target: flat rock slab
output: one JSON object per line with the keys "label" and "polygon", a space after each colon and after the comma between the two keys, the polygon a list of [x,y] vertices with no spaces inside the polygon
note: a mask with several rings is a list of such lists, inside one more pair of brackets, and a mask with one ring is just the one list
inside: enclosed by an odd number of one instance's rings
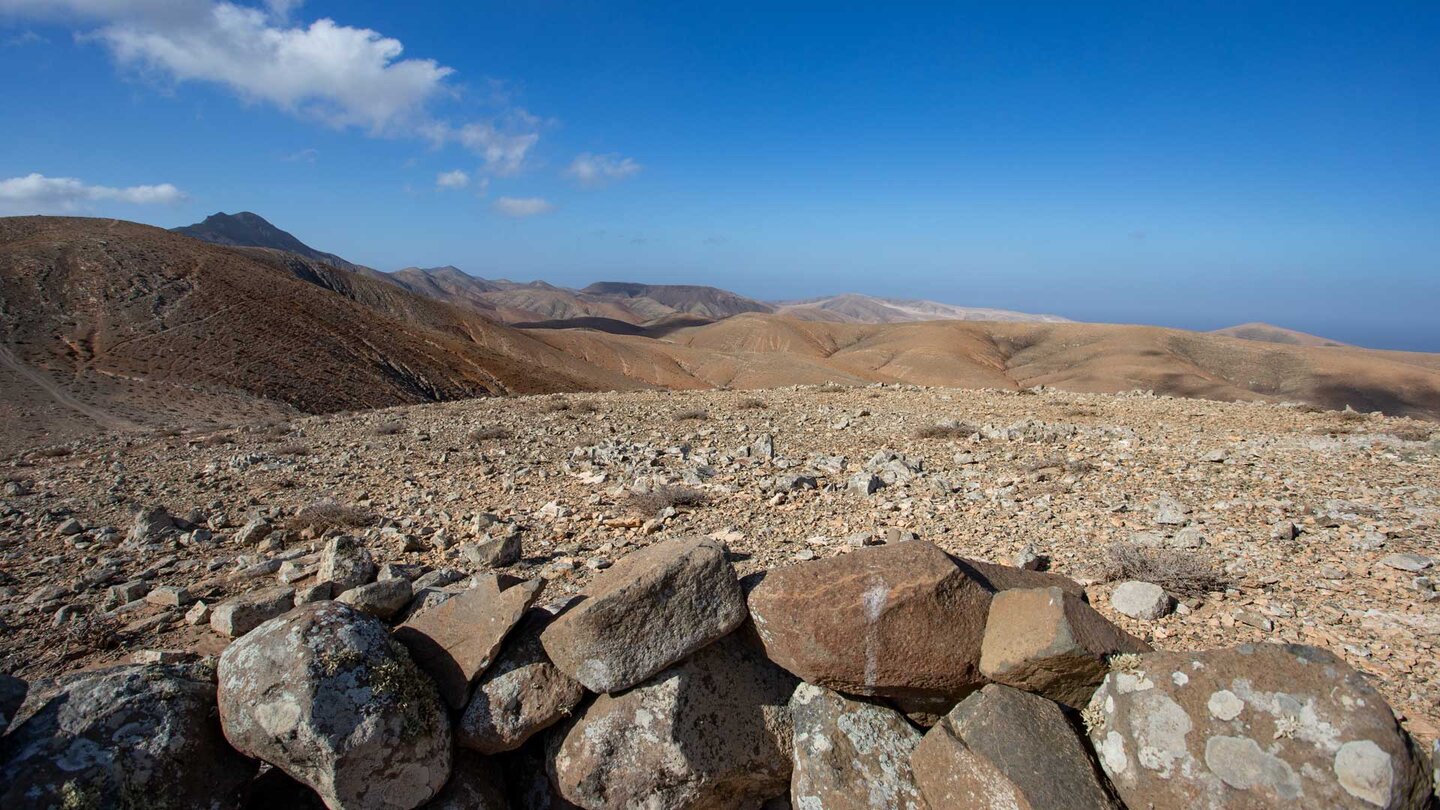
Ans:
{"label": "flat rock slab", "polygon": [[0,772],[0,808],[117,808],[163,806],[222,810],[241,807],[245,787],[255,773],[257,764],[234,751],[224,738],[216,714],[215,684],[209,675],[187,665],[123,665],[61,678],[56,693],[5,737]]}
{"label": "flat rock slab", "polygon": [[409,649],[416,662],[434,681],[447,705],[456,710],[464,707],[468,699],[470,685],[494,660],[504,639],[543,590],[544,580],[536,579],[501,588],[512,580],[493,574],[476,576],[475,586],[411,618],[395,629],[395,638]]}
{"label": "flat rock slab", "polygon": [[1199,653],[1159,652],[1140,657],[1133,668],[1108,674],[1086,711],[1091,737],[1105,771],[1122,799],[1131,807],[1178,808],[1265,808],[1279,806],[1343,808],[1423,808],[1430,794],[1430,774],[1412,741],[1399,726],[1387,702],[1358,673],[1327,651],[1302,645],[1259,644]]}
{"label": "flat rock slab", "polygon": [[711,645],[629,691],[599,696],[573,723],[553,736],[548,765],[552,780],[564,799],[591,810],[627,810],[631,808],[701,808],[754,810],[769,798],[785,793],[790,781],[792,729],[788,705],[796,681],[772,664],[736,634]]}
{"label": "flat rock slab", "polygon": [[1075,808],[1079,810],[1107,810],[1118,807],[1103,787],[1092,757],[1058,705],[1046,699],[994,683],[965,699],[925,735],[910,759],[917,782],[930,808]]}
{"label": "flat rock slab", "polygon": [[1111,594],[1111,606],[1118,612],[1129,617],[1142,620],[1156,620],[1169,614],[1174,606],[1174,601],[1160,586],[1153,583],[1138,581],[1127,581],[1119,584]]}
{"label": "flat rock slab", "polygon": [[747,615],[744,597],[723,545],[709,538],[686,538],[660,542],[625,556],[594,578],[580,603],[557,618],[541,635],[542,644],[555,665],[592,692],[607,693],[629,688],[739,627]]}
{"label": "flat rock slab", "polygon": [[789,701],[794,726],[793,765],[790,800],[797,807],[830,810],[873,810],[878,807],[899,810],[927,810],[914,780],[909,757],[923,736],[896,711],[884,706],[849,699],[825,688],[801,682]]}
{"label": "flat rock slab", "polygon": [[295,589],[287,586],[277,586],[234,596],[216,605],[210,614],[209,624],[214,631],[230,638],[237,638],[246,634],[263,623],[286,613],[294,606]]}
{"label": "flat rock slab", "polygon": [[553,614],[540,608],[531,608],[506,641],[496,660],[479,679],[457,729],[457,743],[482,754],[494,754],[518,748],[536,733],[555,724],[574,711],[586,694],[584,687],[553,665],[540,642],[540,633],[553,619]]}
{"label": "flat rock slab", "polygon": [[852,694],[907,699],[957,700],[987,682],[978,667],[992,591],[972,570],[963,569],[942,550],[927,542],[911,541],[857,550],[843,556],[772,570],[750,591],[748,607],[769,658],[809,683]]}
{"label": "flat rock slab", "polygon": [[1078,710],[1085,706],[1108,671],[1107,657],[1117,654],[1151,652],[1150,646],[1111,623],[1085,602],[1057,587],[1001,591],[993,598],[981,652],[980,671],[991,680],[1042,696]]}
{"label": "flat rock slab", "polygon": [[335,601],[305,605],[286,616],[266,623],[228,647],[219,660],[218,706],[226,739],[240,752],[273,764],[320,795],[331,810],[412,810],[437,795],[450,775],[452,744],[449,718],[433,685],[380,621]]}

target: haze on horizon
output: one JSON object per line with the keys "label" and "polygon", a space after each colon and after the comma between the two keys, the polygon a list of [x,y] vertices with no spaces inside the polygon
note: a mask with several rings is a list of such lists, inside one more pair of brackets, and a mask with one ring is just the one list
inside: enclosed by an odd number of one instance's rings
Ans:
{"label": "haze on horizon", "polygon": [[1440,48],[1440,6],[1425,2],[1240,4],[1054,3],[855,4],[847,3],[566,5],[182,0],[0,0],[0,75],[8,110],[0,135],[0,215],[44,213],[118,217],[172,228],[217,211],[255,211],[313,246],[380,269],[453,264],[475,275],[580,286],[599,280],[710,284],[762,299],[797,299],[844,291],[1063,315],[1078,320],[1212,328],[1260,320],[1363,346],[1440,352]]}

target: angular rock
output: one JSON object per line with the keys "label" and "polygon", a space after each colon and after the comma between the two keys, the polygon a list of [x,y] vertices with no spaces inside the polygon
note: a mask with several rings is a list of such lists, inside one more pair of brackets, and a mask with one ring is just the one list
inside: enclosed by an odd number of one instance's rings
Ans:
{"label": "angular rock", "polygon": [[1100,780],[1091,756],[1057,704],[1040,697],[994,683],[965,699],[927,733],[910,758],[916,780],[930,808],[1091,808],[1108,810],[1116,806]]}
{"label": "angular rock", "polygon": [[144,546],[161,541],[177,534],[179,530],[172,517],[163,506],[150,506],[137,513],[126,541],[129,546]]}
{"label": "angular rock", "polygon": [[869,496],[883,488],[884,484],[879,477],[871,473],[862,472],[851,476],[848,480],[846,488],[849,492],[862,496]]}
{"label": "angular rock", "polygon": [[751,615],[769,658],[809,683],[852,694],[941,702],[945,709],[987,681],[978,669],[985,624],[993,593],[975,572],[962,567],[929,542],[914,541],[857,550],[839,557],[772,570],[749,593]]}
{"label": "angular rock", "polygon": [[1431,791],[1430,775],[1416,746],[1400,726],[1382,696],[1359,674],[1330,652],[1305,645],[1258,644],[1199,653],[1159,652],[1141,656],[1133,667],[1108,674],[1086,711],[1090,736],[1106,773],[1127,806],[1164,808],[1199,807],[1255,808],[1280,806],[1343,808],[1423,808]]}
{"label": "angular rock", "polygon": [[732,635],[703,649],[631,690],[598,697],[572,724],[553,736],[549,765],[552,780],[564,799],[586,808],[758,808],[766,800],[785,791],[790,779],[792,734],[788,703],[796,682],[738,637]]}
{"label": "angular rock", "polygon": [[991,680],[1039,695],[1078,710],[1084,707],[1108,671],[1107,657],[1114,654],[1151,652],[1150,645],[1118,628],[1080,599],[1056,588],[1006,590],[993,597],[981,652],[980,671]]}
{"label": "angular rock", "polygon": [[583,686],[565,674],[551,662],[540,641],[540,634],[553,618],[552,613],[532,607],[509,636],[496,660],[479,679],[457,729],[457,743],[485,755],[517,749],[536,733],[570,715],[586,694]]}
{"label": "angular rock", "polygon": [[499,766],[492,760],[469,751],[457,750],[453,755],[450,780],[436,798],[423,806],[423,810],[509,810],[510,806],[504,791],[504,785]]}
{"label": "angular rock", "polygon": [[28,690],[28,684],[22,679],[6,674],[0,674],[0,734],[3,734],[16,715],[24,701]]}
{"label": "angular rock", "polygon": [[896,711],[880,705],[851,700],[821,687],[803,683],[797,686],[789,704],[793,723],[793,772],[789,799],[798,806],[834,810],[869,810],[877,808],[927,810],[911,771],[910,755],[923,736]]}
{"label": "angular rock", "polygon": [[214,631],[231,638],[243,636],[263,623],[286,613],[294,606],[294,589],[287,586],[277,586],[234,596],[216,605],[210,613],[209,624]]}
{"label": "angular rock", "polygon": [[318,602],[266,623],[228,647],[220,657],[218,703],[225,736],[242,753],[265,760],[316,791],[331,810],[381,809],[412,810],[435,796],[449,779],[452,747],[449,719],[432,684],[380,622],[338,602]]}
{"label": "angular rock", "polygon": [[348,589],[369,583],[376,577],[376,566],[368,549],[360,545],[355,538],[348,536],[330,538],[322,551],[317,574],[318,581],[332,583],[334,594],[339,595]]}
{"label": "angular rock", "polygon": [[1434,566],[1435,560],[1427,556],[1413,553],[1398,553],[1389,555],[1381,560],[1381,564],[1393,569],[1414,573],[1419,573]]}
{"label": "angular rock", "polygon": [[235,540],[242,545],[252,545],[257,544],[269,537],[274,529],[273,525],[263,518],[259,517],[253,517],[236,533]]}
{"label": "angular rock", "polygon": [[4,758],[0,765],[0,808],[128,808],[133,807],[240,808],[245,786],[255,773],[256,764],[235,752],[226,742],[216,718],[215,683],[190,667],[167,665],[124,665],[61,678],[58,692],[4,738]]}
{"label": "angular rock", "polygon": [[707,538],[687,538],[661,542],[625,556],[594,578],[585,592],[586,599],[559,617],[541,635],[543,647],[556,666],[593,692],[613,692],[633,686],[698,649],[730,633],[745,620],[746,608],[741,589],[721,543]]}
{"label": "angular rock", "polygon": [[407,606],[412,596],[410,581],[401,577],[373,582],[347,590],[336,600],[351,606],[362,612],[388,622]]}
{"label": "angular rock", "polygon": [[395,638],[406,647],[422,669],[430,675],[447,705],[458,710],[466,705],[471,684],[493,661],[504,639],[545,587],[542,579],[532,580],[501,589],[513,579],[491,574],[475,577],[476,587],[467,590],[435,607],[413,616],[395,630]]}
{"label": "angular rock", "polygon": [[1169,614],[1174,606],[1174,601],[1160,586],[1152,583],[1136,581],[1125,581],[1116,586],[1111,596],[1111,606],[1118,612],[1129,617],[1142,620],[1156,620]]}
{"label": "angular rock", "polygon": [[506,536],[463,545],[460,550],[466,560],[476,566],[483,568],[498,568],[513,565],[520,560],[522,552],[522,541],[520,533],[512,533]]}

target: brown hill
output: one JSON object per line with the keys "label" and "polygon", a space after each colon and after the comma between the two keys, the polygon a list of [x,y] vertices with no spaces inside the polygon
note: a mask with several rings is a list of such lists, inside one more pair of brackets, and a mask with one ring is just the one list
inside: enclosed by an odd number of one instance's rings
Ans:
{"label": "brown hill", "polygon": [[817,299],[784,303],[777,306],[776,314],[791,318],[846,323],[865,323],[870,324],[944,320],[982,320],[1036,322],[1068,322],[1068,319],[1053,315],[1035,314],[997,309],[957,306],[931,301],[882,298],[854,293],[849,293]]}
{"label": "brown hill", "polygon": [[147,226],[108,220],[42,217],[0,218],[0,412],[20,435],[0,438],[22,442],[82,435],[96,428],[231,420],[249,415],[345,410],[508,393],[632,388],[636,385],[621,375],[580,362],[519,331],[503,327],[470,312],[333,265],[278,251],[219,247]]}
{"label": "brown hill", "polygon": [[1253,322],[1214,330],[1210,333],[1254,341],[1293,345],[1320,347],[1343,347],[1349,345],[1334,340],[1261,322]]}

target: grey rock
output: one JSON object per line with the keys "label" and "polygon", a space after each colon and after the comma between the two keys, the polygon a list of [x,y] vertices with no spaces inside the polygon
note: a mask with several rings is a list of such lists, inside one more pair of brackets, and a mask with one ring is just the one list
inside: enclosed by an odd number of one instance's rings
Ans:
{"label": "grey rock", "polygon": [[555,665],[593,692],[613,692],[630,687],[737,628],[746,619],[745,599],[722,544],[707,538],[688,538],[660,542],[623,557],[610,568],[597,574],[585,592],[586,599],[556,619],[541,635],[543,646]]}
{"label": "grey rock", "polygon": [[518,533],[511,533],[506,536],[472,543],[466,543],[461,546],[461,552],[468,563],[481,568],[498,568],[513,565],[520,560],[522,553],[522,539]]}
{"label": "grey rock", "polygon": [[443,568],[427,573],[414,580],[414,588],[418,591],[425,588],[438,588],[458,582],[464,579],[469,575],[455,569]]}
{"label": "grey rock", "polygon": [[163,806],[217,810],[240,807],[244,789],[255,772],[255,764],[236,753],[226,742],[216,719],[215,683],[190,667],[167,665],[124,665],[61,678],[53,695],[5,737],[0,772],[0,807],[78,810]]}
{"label": "grey rock", "polygon": [[151,604],[162,607],[172,607],[177,608],[184,607],[194,601],[194,598],[185,587],[168,585],[156,587],[145,595],[145,601]]}
{"label": "grey rock", "polygon": [[1189,522],[1188,516],[1189,508],[1185,506],[1169,495],[1162,495],[1156,502],[1154,514],[1154,522],[1160,525],[1184,525]]}
{"label": "grey rock", "polygon": [[1414,573],[1418,573],[1427,570],[1435,565],[1435,560],[1425,555],[1413,553],[1395,553],[1387,556],[1381,560],[1381,564],[1393,569]]}
{"label": "grey rock", "polygon": [[409,579],[397,578],[373,582],[347,590],[338,597],[337,601],[350,605],[361,612],[388,622],[403,610],[410,601],[412,594]]}
{"label": "grey rock", "polygon": [[362,546],[356,538],[348,536],[340,536],[329,539],[322,551],[317,574],[318,580],[330,582],[337,597],[348,589],[372,582],[376,575],[376,566],[368,549]]}
{"label": "grey rock", "polygon": [[238,595],[224,601],[214,607],[210,617],[210,626],[216,632],[231,638],[243,636],[263,623],[288,612],[294,605],[294,588],[279,586]]}
{"label": "grey rock", "polygon": [[569,716],[586,694],[583,686],[565,674],[551,662],[540,641],[540,634],[553,619],[553,614],[541,608],[532,608],[512,632],[495,661],[479,679],[457,729],[458,744],[484,754],[494,754],[518,748],[534,735]]}
{"label": "grey rock", "polygon": [[225,736],[241,753],[267,761],[317,792],[331,810],[412,810],[436,796],[449,778],[451,767],[451,734],[449,720],[434,686],[379,621],[334,601],[302,606],[289,615],[269,622],[228,647],[220,657],[218,703]]}
{"label": "grey rock", "polygon": [[869,496],[883,488],[884,484],[879,477],[871,473],[861,472],[850,477],[847,483],[847,491],[862,496]]}
{"label": "grey rock", "polygon": [[131,531],[127,539],[127,544],[132,547],[147,546],[172,537],[179,531],[172,517],[164,507],[151,505],[138,512],[133,522]]}
{"label": "grey rock", "polygon": [[1154,620],[1166,616],[1173,610],[1174,601],[1160,586],[1152,583],[1136,581],[1127,581],[1119,584],[1111,594],[1111,605],[1117,612],[1135,619]]}
{"label": "grey rock", "polygon": [[273,525],[262,517],[252,517],[235,535],[236,541],[242,545],[255,545],[269,537],[274,530]]}
{"label": "grey rock", "polygon": [[812,807],[827,810],[869,810],[876,808],[927,810],[916,784],[910,764],[910,755],[923,736],[897,712],[881,705],[848,699],[832,691],[802,682],[796,688],[789,703],[793,726],[793,772],[789,799],[802,808]]}

